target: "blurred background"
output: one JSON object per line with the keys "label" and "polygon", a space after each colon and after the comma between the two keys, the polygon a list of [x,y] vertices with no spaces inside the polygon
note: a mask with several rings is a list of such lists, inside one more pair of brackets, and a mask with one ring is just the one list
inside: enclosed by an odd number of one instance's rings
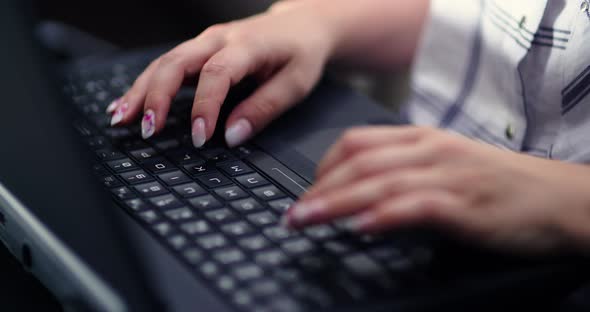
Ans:
{"label": "blurred background", "polygon": [[[70,0],[56,0],[52,1],[40,1],[40,13],[44,19],[63,22],[124,49],[131,49],[171,42],[179,42],[195,36],[212,24],[226,22],[259,13],[267,9],[275,0],[225,0],[221,1],[211,0],[170,0],[166,1],[144,0],[105,0],[97,2]],[[394,108],[401,102],[407,93],[407,75],[405,70],[397,73],[384,74],[347,72],[338,74],[342,81],[367,94],[389,107]]]}

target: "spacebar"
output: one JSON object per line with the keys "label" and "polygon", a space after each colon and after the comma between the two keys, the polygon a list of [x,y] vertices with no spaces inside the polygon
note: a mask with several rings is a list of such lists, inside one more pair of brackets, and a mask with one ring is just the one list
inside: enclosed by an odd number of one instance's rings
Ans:
{"label": "spacebar", "polygon": [[288,190],[289,192],[298,197],[305,193],[309,187],[311,185],[286,167],[273,158],[261,152],[254,152],[245,159],[258,169],[267,175],[276,182]]}

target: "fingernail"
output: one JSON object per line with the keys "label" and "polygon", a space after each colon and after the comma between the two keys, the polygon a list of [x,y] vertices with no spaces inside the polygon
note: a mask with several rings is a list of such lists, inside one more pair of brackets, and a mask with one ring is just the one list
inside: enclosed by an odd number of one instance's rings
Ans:
{"label": "fingernail", "polygon": [[225,138],[226,142],[229,147],[234,147],[239,145],[245,142],[252,134],[252,126],[250,122],[245,118],[240,119],[227,129],[225,133]]}
{"label": "fingernail", "polygon": [[378,222],[377,218],[374,214],[370,213],[366,213],[355,217],[351,217],[347,222],[347,226],[351,231],[358,232],[363,232],[368,230],[374,226]]}
{"label": "fingernail", "polygon": [[141,125],[142,138],[147,139],[153,135],[155,131],[155,114],[153,110],[149,109],[144,113],[144,116]]}
{"label": "fingernail", "polygon": [[206,140],[206,136],[205,123],[204,119],[201,117],[197,117],[193,123],[192,132],[192,140],[193,144],[196,148],[200,148],[201,147],[205,144]]}
{"label": "fingernail", "polygon": [[124,117],[126,112],[128,109],[128,103],[124,103],[118,107],[115,112],[111,120],[111,126],[113,126],[121,122]]}
{"label": "fingernail", "polygon": [[106,113],[110,114],[111,113],[115,111],[119,103],[120,99],[116,99],[111,104],[110,103],[106,109]]}
{"label": "fingernail", "polygon": [[321,200],[314,200],[306,203],[304,202],[296,204],[290,208],[287,212],[286,224],[290,227],[297,227],[302,226],[307,224],[319,214],[326,210],[326,207]]}

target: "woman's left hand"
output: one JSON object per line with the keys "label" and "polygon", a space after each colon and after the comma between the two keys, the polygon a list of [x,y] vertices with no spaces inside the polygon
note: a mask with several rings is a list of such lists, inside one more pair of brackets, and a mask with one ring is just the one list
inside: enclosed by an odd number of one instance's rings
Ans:
{"label": "woman's left hand", "polygon": [[444,228],[462,236],[477,240],[488,245],[519,252],[546,251],[572,245],[588,247],[590,243],[590,167],[528,156],[481,143],[442,130],[420,127],[371,127],[350,130],[330,149],[318,168],[315,185],[287,213],[286,220],[291,227],[298,228],[313,224],[327,222],[348,216],[353,230],[368,233],[378,232],[405,226],[428,224]]}

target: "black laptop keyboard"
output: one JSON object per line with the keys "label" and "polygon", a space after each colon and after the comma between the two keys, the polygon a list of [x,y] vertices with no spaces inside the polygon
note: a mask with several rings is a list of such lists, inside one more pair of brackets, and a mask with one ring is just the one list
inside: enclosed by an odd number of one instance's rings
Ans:
{"label": "black laptop keyboard", "polygon": [[[351,235],[339,224],[315,226],[300,232],[289,231],[280,225],[281,215],[295,200],[301,189],[276,183],[271,169],[282,165],[256,147],[248,145],[230,149],[214,143],[201,149],[192,148],[188,127],[192,94],[180,95],[174,104],[164,132],[147,141],[140,140],[139,125],[119,128],[109,128],[109,118],[104,112],[107,105],[126,90],[148,61],[136,59],[114,64],[77,67],[69,72],[64,90],[82,113],[82,118],[76,122],[76,127],[95,154],[98,161],[94,168],[100,180],[124,209],[164,244],[199,278],[203,279],[222,297],[240,311],[321,311],[370,303],[378,304],[410,290],[407,286],[423,279],[420,268],[429,263],[433,251],[428,248],[380,237]],[[293,173],[283,166],[282,170],[295,178]]]}

